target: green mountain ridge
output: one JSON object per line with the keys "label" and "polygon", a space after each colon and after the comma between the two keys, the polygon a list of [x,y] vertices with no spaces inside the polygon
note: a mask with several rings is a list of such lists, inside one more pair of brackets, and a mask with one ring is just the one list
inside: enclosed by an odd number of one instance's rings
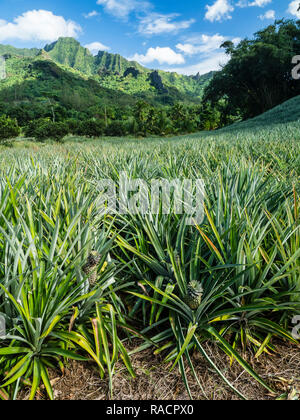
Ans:
{"label": "green mountain ridge", "polygon": [[123,73],[130,68],[134,68],[140,72],[146,72],[148,70],[135,61],[130,61],[118,54],[114,54],[103,51],[99,51],[95,57],[95,61],[96,67],[99,72],[99,69],[104,68],[112,72]]}
{"label": "green mountain ridge", "polygon": [[210,81],[212,74],[196,77],[190,77],[162,71],[148,69],[119,55],[101,51],[94,57],[89,50],[81,46],[79,42],[72,38],[61,38],[57,41],[47,45],[42,49],[20,49],[7,45],[0,45],[0,53],[5,59],[6,67],[5,71],[6,77],[0,81],[0,114],[5,114],[17,119],[20,125],[24,126],[30,121],[40,118],[61,119],[81,119],[90,116],[101,116],[110,120],[121,120],[131,115],[133,107],[139,102],[145,102],[159,110],[163,108],[177,104],[190,105],[196,105],[200,104],[204,88]]}
{"label": "green mountain ridge", "polygon": [[88,75],[92,75],[94,72],[94,58],[88,49],[81,46],[80,43],[73,38],[59,38],[59,40],[51,44],[46,45],[43,50],[47,53],[50,58],[57,63],[72,68]]}
{"label": "green mountain ridge", "polygon": [[112,72],[123,73],[130,67],[136,68],[139,72],[144,72],[148,70],[136,62],[128,60],[118,54],[112,54],[105,51],[99,51],[96,56],[92,55],[90,51],[73,38],[69,38],[65,37],[45,46],[44,50],[55,62],[72,68],[88,75],[96,75],[102,68]]}
{"label": "green mountain ridge", "polygon": [[[45,50],[54,61],[62,65],[66,65],[87,75],[92,76],[99,76],[101,84],[106,87],[112,86],[115,89],[126,90],[133,94],[143,91],[151,90],[152,85],[149,81],[149,77],[155,70],[143,67],[138,63],[134,61],[130,61],[118,54],[114,54],[103,51],[99,51],[97,55],[93,56],[88,49],[81,46],[79,42],[72,38],[60,38],[55,42],[46,46]],[[197,98],[201,99],[204,87],[213,75],[213,72],[206,75],[196,77],[181,75],[174,72],[167,72],[159,70],[158,74],[165,89],[171,88],[176,89],[183,95],[188,95],[188,100],[194,102]],[[127,78],[125,84],[123,79],[119,79],[130,69],[135,69],[138,73],[137,77],[134,77],[135,80],[131,81]],[[141,77],[141,84],[135,81]]]}
{"label": "green mountain ridge", "polygon": [[38,55],[40,50],[36,48],[28,49],[24,48],[24,49],[14,47],[10,45],[1,45],[0,43],[0,54],[1,56],[10,55],[22,57],[32,57],[32,58]]}
{"label": "green mountain ridge", "polygon": [[73,38],[60,38],[56,41],[47,45],[42,50],[34,49],[19,49],[9,46],[0,45],[0,54],[5,56],[9,59],[23,59],[28,58],[35,59],[40,58],[53,61],[60,66],[70,71],[78,72],[84,78],[89,77],[94,78],[103,88],[115,90],[147,100],[151,102],[158,102],[162,104],[171,104],[175,102],[197,103],[201,98],[205,87],[213,75],[213,73],[197,77],[180,75],[176,73],[165,72],[160,70],[158,71],[146,68],[134,61],[130,61],[118,54],[113,54],[103,51],[99,51],[97,55],[93,56],[90,51]]}

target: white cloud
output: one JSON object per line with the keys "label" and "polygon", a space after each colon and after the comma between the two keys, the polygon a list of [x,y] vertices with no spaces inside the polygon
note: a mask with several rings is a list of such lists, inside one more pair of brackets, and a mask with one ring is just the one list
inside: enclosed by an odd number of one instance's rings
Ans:
{"label": "white cloud", "polygon": [[226,40],[231,40],[236,46],[242,39],[237,37],[235,38],[225,37],[219,34],[212,35],[212,36],[202,34],[188,39],[186,44],[177,44],[176,48],[187,54],[191,55],[198,54],[211,54],[219,50],[221,46]]}
{"label": "white cloud", "polygon": [[222,65],[224,65],[229,61],[230,57],[226,54],[222,52],[215,54],[211,57],[207,58],[196,64],[189,66],[179,68],[169,69],[167,70],[169,71],[173,71],[181,74],[190,75],[194,75],[198,73],[203,74],[205,74],[211,71],[216,71],[221,69]]}
{"label": "white cloud", "polygon": [[175,14],[169,14],[165,15],[156,13],[152,13],[140,20],[139,32],[146,35],[155,35],[165,33],[176,33],[181,30],[189,28],[195,21],[194,19],[178,21],[173,20],[181,15]]}
{"label": "white cloud", "polygon": [[98,12],[94,10],[94,11],[91,12],[87,14],[84,14],[84,17],[87,19],[94,17],[99,15],[99,14]]}
{"label": "white cloud", "polygon": [[119,18],[126,19],[128,18],[129,14],[135,11],[147,10],[151,5],[147,1],[133,0],[97,0],[97,4],[103,6],[105,9],[105,11]]}
{"label": "white cloud", "polygon": [[140,54],[136,54],[128,60],[132,60],[137,61],[142,64],[148,64],[156,61],[160,64],[170,64],[168,65],[184,64],[185,60],[182,54],[177,53],[169,47],[158,47],[154,48],[149,48],[145,55]]}
{"label": "white cloud", "polygon": [[264,14],[259,16],[260,19],[263,20],[270,19],[274,20],[275,19],[275,15],[276,15],[274,10],[269,10]]}
{"label": "white cloud", "polygon": [[268,4],[272,3],[272,0],[254,0],[254,1],[249,3],[248,5],[251,7],[257,6],[258,7],[264,7]]}
{"label": "white cloud", "polygon": [[0,20],[0,42],[11,39],[26,41],[55,41],[60,37],[77,37],[81,31],[81,27],[76,23],[70,20],[66,20],[61,16],[54,15],[52,12],[44,10],[32,10],[24,13],[20,16],[16,17],[11,23],[4,20]]}
{"label": "white cloud", "polygon": [[176,48],[185,53],[191,55],[202,53],[208,53],[215,50],[220,48],[221,45],[227,38],[221,35],[217,34],[210,36],[202,34],[198,37],[191,38],[188,43],[182,44],[180,43],[176,45]]}
{"label": "white cloud", "polygon": [[183,52],[184,53],[188,55],[193,55],[198,53],[199,51],[199,47],[188,43],[182,44],[180,43],[176,45],[176,48]]}
{"label": "white cloud", "polygon": [[149,48],[145,55],[136,54],[129,59],[137,61],[145,65],[157,61],[161,64],[168,64],[173,66],[177,64],[185,64],[185,59],[184,55],[197,55],[197,63],[176,68],[167,68],[166,71],[174,71],[183,74],[189,75],[198,73],[203,74],[213,71],[220,70],[221,66],[227,63],[230,58],[220,47],[226,40],[230,39],[236,46],[241,40],[241,38],[234,38],[226,37],[217,33],[213,35],[199,34],[194,35],[193,37],[187,38],[185,43],[177,43],[176,48],[181,52],[179,53],[168,47],[162,48]]}
{"label": "white cloud", "polygon": [[[189,38],[185,44],[177,44],[176,48],[188,55],[198,55],[198,63],[188,66],[172,70],[184,74],[190,75],[199,73],[202,74],[212,71],[220,70],[221,66],[227,63],[230,57],[220,48],[223,43],[230,38],[221,35],[217,34],[211,36],[203,34],[201,35],[197,35]],[[232,38],[230,39],[236,46],[241,40],[241,38]]]}
{"label": "white cloud", "polygon": [[110,47],[106,46],[103,44],[99,42],[95,42],[85,45],[85,48],[89,49],[91,53],[95,55],[100,51],[106,51],[110,50]]}
{"label": "white cloud", "polygon": [[272,0],[257,0],[251,1],[245,0],[241,0],[235,5],[241,8],[250,7],[264,7],[269,4],[272,3]]}
{"label": "white cloud", "polygon": [[208,4],[206,7],[207,11],[204,18],[212,22],[216,21],[220,21],[230,19],[232,18],[230,13],[234,11],[234,7],[232,5],[231,0],[216,0],[214,4],[210,6]]}
{"label": "white cloud", "polygon": [[300,18],[299,1],[300,0],[295,0],[290,3],[288,8],[288,12],[294,16],[296,16],[299,20]]}

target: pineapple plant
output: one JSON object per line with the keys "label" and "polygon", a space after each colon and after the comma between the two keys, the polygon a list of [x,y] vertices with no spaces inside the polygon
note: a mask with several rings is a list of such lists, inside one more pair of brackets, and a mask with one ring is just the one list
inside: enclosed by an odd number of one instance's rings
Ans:
{"label": "pineapple plant", "polygon": [[92,251],[89,255],[86,263],[83,267],[84,272],[88,277],[89,282],[91,286],[95,285],[97,281],[97,272],[98,266],[102,257],[97,251]]}
{"label": "pineapple plant", "polygon": [[196,310],[197,310],[201,303],[203,294],[203,288],[199,281],[193,280],[188,285],[188,292],[185,298],[186,303],[191,309]]}

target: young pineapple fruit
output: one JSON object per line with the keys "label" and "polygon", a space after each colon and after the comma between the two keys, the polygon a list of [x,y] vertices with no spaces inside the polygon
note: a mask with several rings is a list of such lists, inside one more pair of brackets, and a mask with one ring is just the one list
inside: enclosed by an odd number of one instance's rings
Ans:
{"label": "young pineapple fruit", "polygon": [[194,280],[189,283],[188,288],[188,293],[186,297],[185,298],[185,302],[191,309],[196,310],[197,310],[201,303],[203,294],[203,289],[201,284],[197,281]]}
{"label": "young pineapple fruit", "polygon": [[83,266],[83,270],[84,272],[88,277],[89,282],[91,286],[95,285],[97,281],[97,271],[99,263],[102,257],[97,251],[92,251],[89,255],[87,259],[87,263]]}

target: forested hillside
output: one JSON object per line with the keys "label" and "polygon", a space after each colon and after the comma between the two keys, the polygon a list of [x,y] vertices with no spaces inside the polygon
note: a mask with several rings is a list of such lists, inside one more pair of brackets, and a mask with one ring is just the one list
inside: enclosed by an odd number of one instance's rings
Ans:
{"label": "forested hillside", "polygon": [[280,20],[257,32],[252,39],[244,39],[236,46],[230,41],[224,43],[223,47],[228,55],[229,61],[220,72],[216,73],[206,90],[204,100],[209,102],[214,106],[222,101],[224,110],[230,115],[239,115],[244,119],[251,118],[263,113],[291,98],[300,94],[300,82],[292,76],[293,63],[292,58],[300,54],[300,20]]}
{"label": "forested hillside", "polygon": [[[0,112],[16,120],[28,135],[33,134],[27,127],[33,121],[41,121],[46,132],[45,120],[50,120],[54,123],[66,123],[69,131],[75,134],[92,135],[101,135],[105,133],[112,135],[137,134],[141,135],[154,134],[177,134],[202,129],[207,118],[200,118],[200,113],[210,116],[210,110],[202,109],[201,100],[204,90],[213,74],[191,77],[144,68],[136,62],[129,61],[119,55],[100,51],[95,57],[74,38],[61,38],[57,41],[40,49],[17,49],[10,46],[1,46],[1,54],[5,58],[6,78],[0,82]],[[216,128],[215,117],[210,119],[208,128]],[[95,119],[88,125],[86,121]]]}
{"label": "forested hillside", "polygon": [[[7,80],[1,83],[1,90],[11,86],[32,80],[32,67],[36,67],[35,61],[39,61],[38,65],[41,70],[40,60],[55,62],[62,70],[75,73],[77,77],[86,80],[90,78],[97,82],[101,87],[135,96],[139,99],[144,99],[151,103],[166,105],[171,105],[177,102],[196,103],[201,99],[204,89],[213,74],[196,77],[190,77],[166,72],[147,69],[135,62],[129,61],[117,54],[112,54],[101,51],[94,57],[89,50],[81,46],[79,42],[72,38],[61,38],[57,41],[45,46],[43,50],[33,49],[19,49],[9,46],[0,45],[0,54],[5,57],[7,66]],[[25,99],[14,95],[10,97],[6,91],[6,101],[12,101]],[[88,97],[94,96],[88,85],[86,88],[89,92]],[[112,95],[103,92],[103,96],[108,98]],[[47,69],[51,67],[49,63],[43,68]],[[20,91],[20,87],[16,87],[16,91]],[[132,103],[129,98],[128,104]]]}
{"label": "forested hillside", "polygon": [[[300,94],[300,83],[292,75],[292,59],[300,50],[300,21],[281,20],[256,33],[252,39],[246,39],[235,45],[229,41],[222,45],[228,55],[228,63],[219,71],[203,75],[187,76],[146,68],[117,54],[100,51],[95,57],[74,38],[61,38],[41,49],[19,49],[9,46],[0,46],[0,52],[5,59],[6,78],[0,81],[0,113],[16,121],[26,136],[42,139],[51,132],[55,138],[63,139],[65,133],[92,137],[132,135],[136,136],[185,134],[205,130],[213,130],[257,116]],[[271,122],[281,121],[281,116],[274,111],[270,116]],[[55,124],[59,124],[57,137],[56,132]],[[13,132],[16,123],[12,122]]]}

